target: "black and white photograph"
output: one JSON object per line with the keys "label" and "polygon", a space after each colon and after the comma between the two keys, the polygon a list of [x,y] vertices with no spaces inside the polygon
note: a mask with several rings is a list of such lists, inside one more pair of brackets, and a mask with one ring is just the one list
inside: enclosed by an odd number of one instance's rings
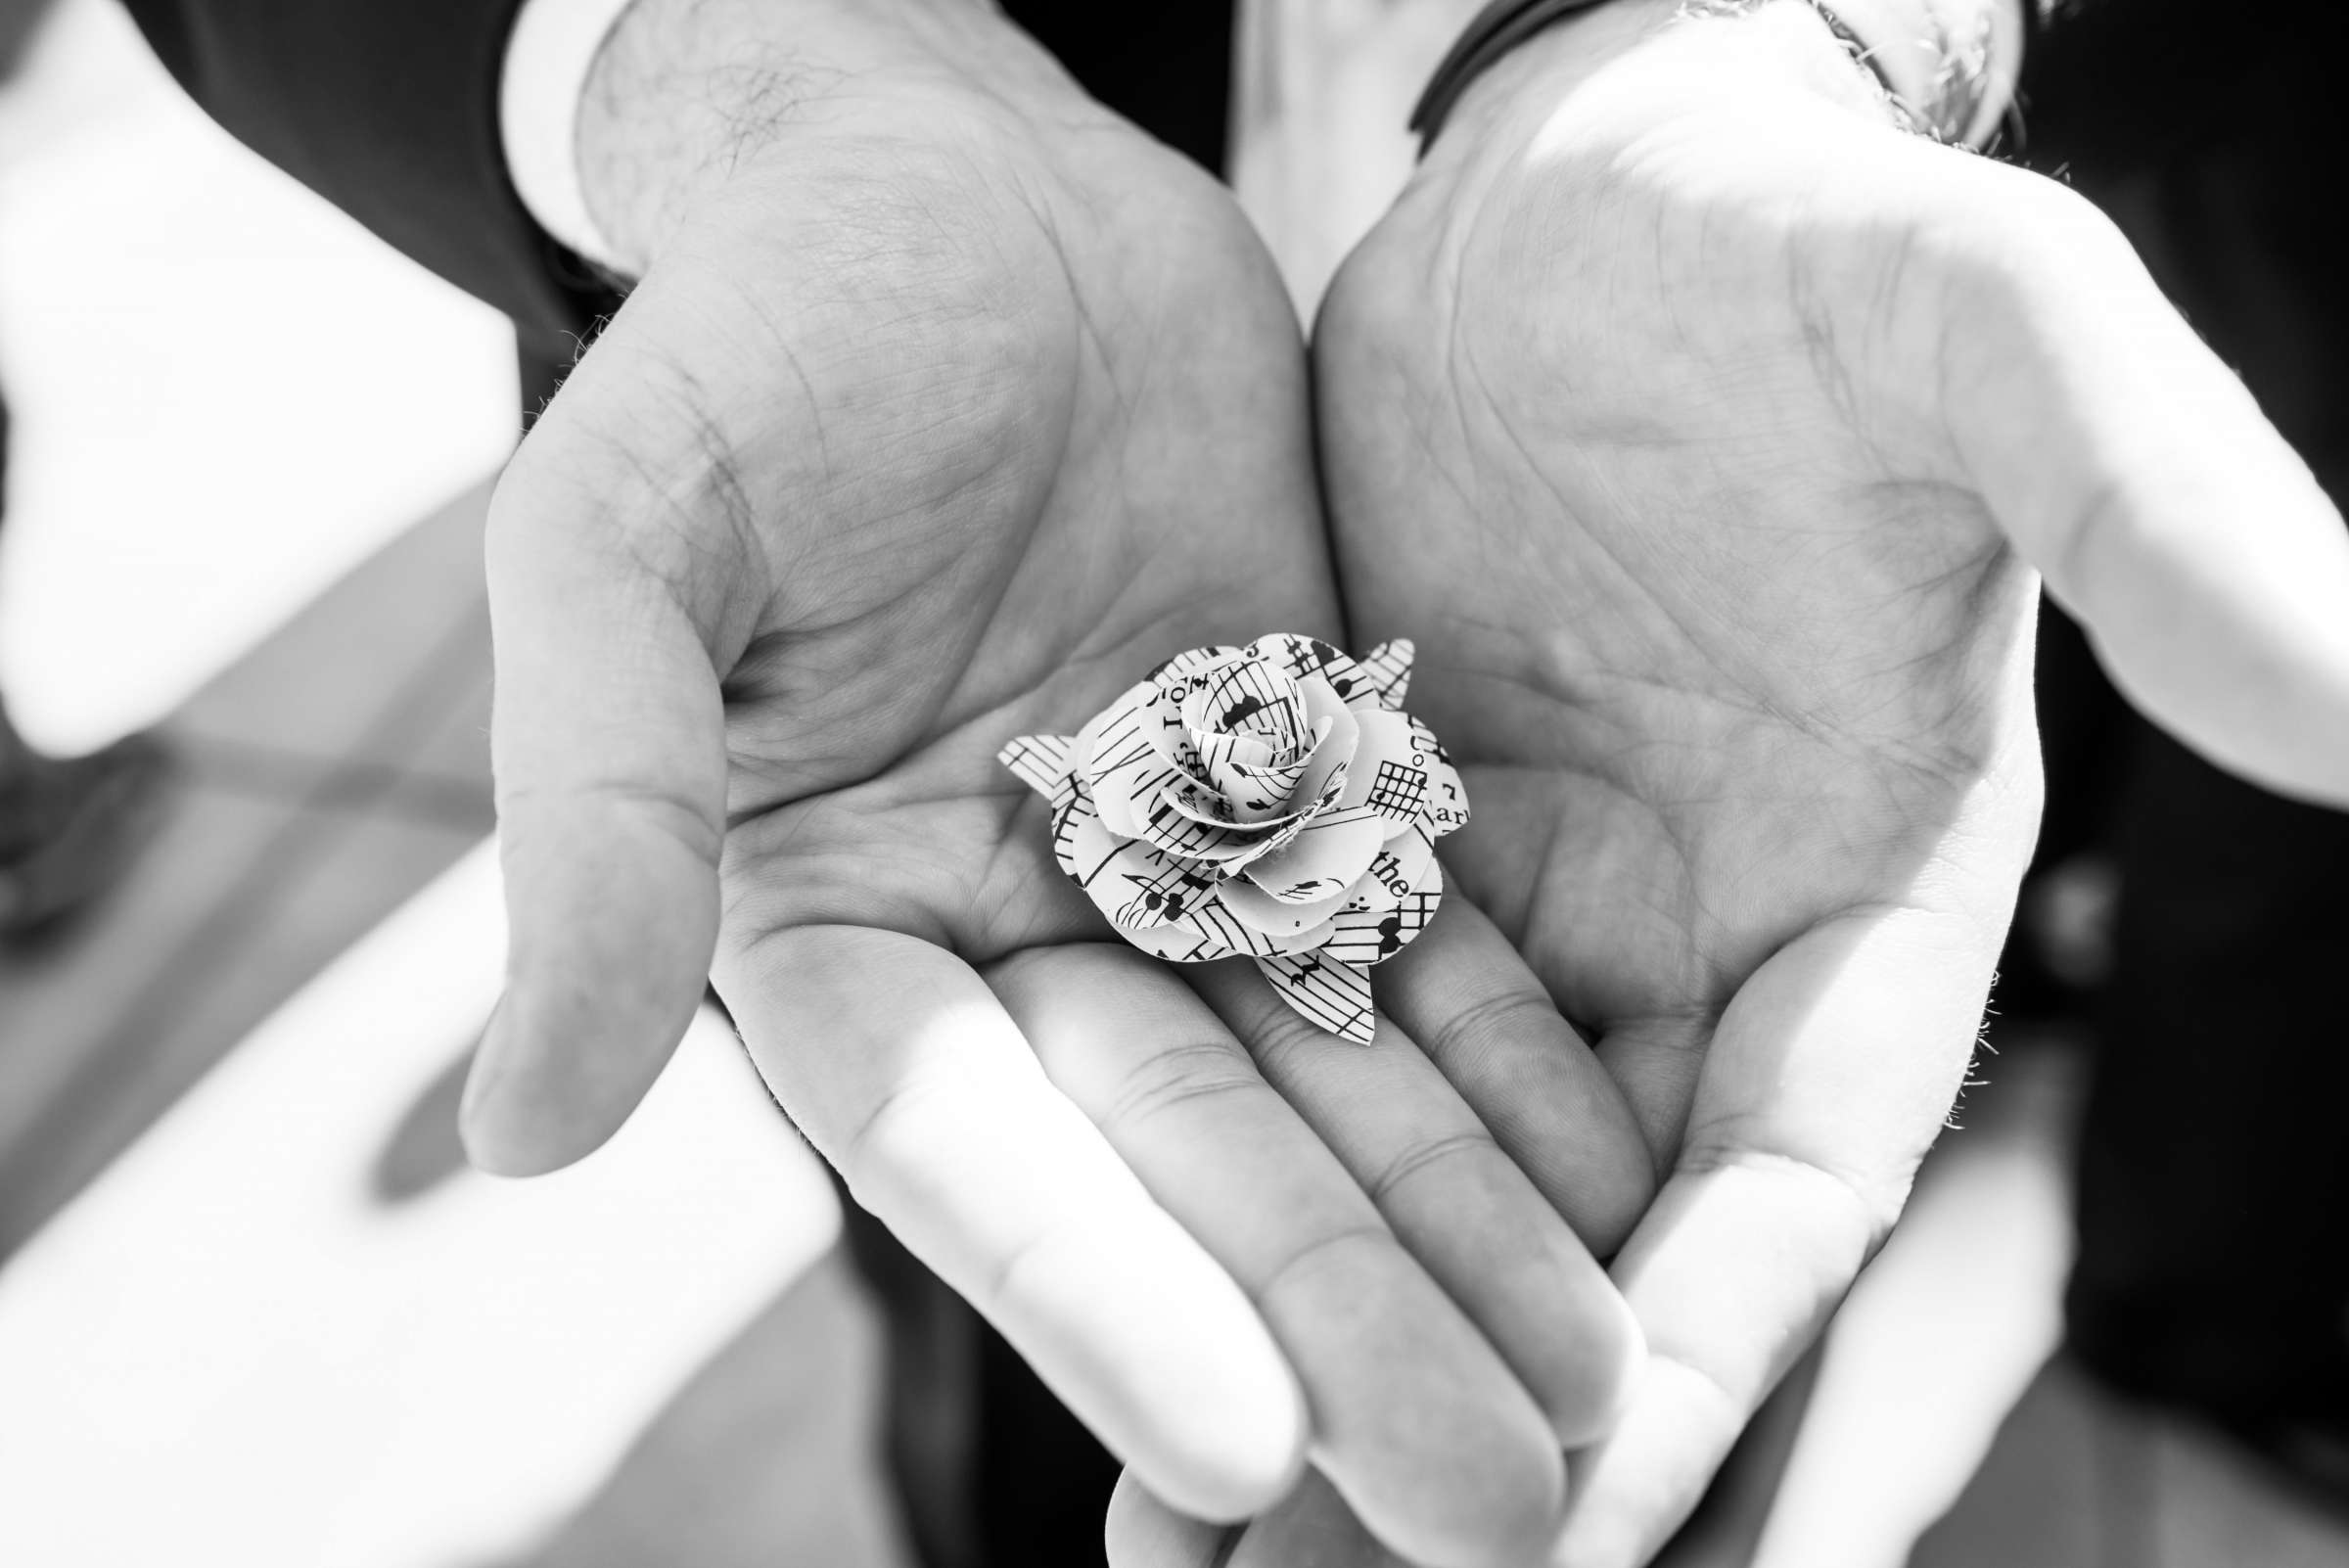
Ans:
{"label": "black and white photograph", "polygon": [[2349,1568],[2349,7],[2310,0],[0,0],[0,1568]]}

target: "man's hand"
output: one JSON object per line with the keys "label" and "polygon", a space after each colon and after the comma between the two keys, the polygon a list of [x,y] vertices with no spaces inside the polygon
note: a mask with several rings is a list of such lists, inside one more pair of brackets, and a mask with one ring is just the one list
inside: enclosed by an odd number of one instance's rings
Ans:
{"label": "man's hand", "polygon": [[[1413,696],[1464,764],[1479,812],[1451,854],[1458,878],[1509,933],[1628,1091],[1665,1185],[1614,1267],[1652,1351],[1628,1419],[1577,1466],[1560,1564],[1603,1568],[1641,1562],[1682,1518],[1755,1406],[1817,1332],[1892,1223],[1961,1080],[2035,827],[2041,791],[2030,679],[2036,574],[2089,625],[2116,677],[2154,717],[2251,777],[2315,798],[2349,800],[2349,550],[2337,515],[2232,376],[2200,346],[2110,227],[2057,185],[1889,129],[1866,82],[1806,4],[1681,23],[1663,1],[1612,7],[1537,38],[1476,84],[1397,205],[1338,275],[1314,338],[1321,447],[1345,601],[1362,636],[1411,628],[1426,671]],[[1382,1563],[1325,1490],[1308,1485],[1228,1560]],[[1121,1562],[1208,1561],[1216,1544],[1127,1494]]]}
{"label": "man's hand", "polygon": [[[1366,1520],[1414,1555],[1442,1563],[1505,1563],[1556,1528],[1563,1442],[1588,1440],[1612,1414],[1638,1351],[1628,1314],[1558,1211],[1560,1181],[1592,1224],[1624,1226],[1650,1191],[1630,1115],[1501,937],[1468,910],[1447,919],[1450,958],[1383,989],[1398,1017],[1366,1051],[1304,1030],[1244,968],[1198,986],[1118,945],[1053,864],[1045,815],[994,754],[1014,734],[1070,729],[1173,652],[1274,629],[1338,632],[1312,469],[1301,336],[1271,266],[1233,205],[1208,177],[1093,105],[992,9],[961,0],[638,0],[598,63],[580,134],[590,206],[643,281],[529,438],[495,497],[489,556],[500,684],[495,742],[513,942],[508,989],[468,1094],[468,1143],[491,1168],[532,1172],[576,1158],[610,1133],[657,1073],[712,972],[778,1099],[864,1203],[983,1310],[1162,1497],[1214,1518],[1253,1512],[1291,1485],[1306,1450]],[[1436,1062],[1540,1060],[1589,1153],[1523,1173],[1501,1157]]]}

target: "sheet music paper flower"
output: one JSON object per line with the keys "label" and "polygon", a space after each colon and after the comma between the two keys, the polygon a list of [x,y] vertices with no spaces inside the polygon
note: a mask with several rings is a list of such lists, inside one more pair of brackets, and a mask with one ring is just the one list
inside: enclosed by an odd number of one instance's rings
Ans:
{"label": "sheet music paper flower", "polygon": [[1374,1021],[1367,968],[1401,951],[1432,919],[1443,892],[1433,842],[1468,820],[1460,778],[1431,730],[1401,711],[1414,649],[1405,639],[1383,644],[1359,663],[1317,639],[1275,632],[1247,645],[1199,648],[1171,659],[1072,736],[1022,736],[999,754],[1003,764],[1051,802],[1056,858],[1128,943],[1176,963],[1250,954],[1290,1006],[1322,1029],[1368,1044]]}

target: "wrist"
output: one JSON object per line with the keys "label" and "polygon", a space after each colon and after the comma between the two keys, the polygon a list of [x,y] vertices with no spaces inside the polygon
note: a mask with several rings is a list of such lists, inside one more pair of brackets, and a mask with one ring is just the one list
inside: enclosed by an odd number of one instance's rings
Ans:
{"label": "wrist", "polygon": [[910,90],[955,90],[997,70],[1010,91],[1034,62],[1019,60],[1012,29],[987,0],[632,0],[598,52],[580,97],[576,126],[576,162],[585,208],[612,250],[607,264],[640,277],[696,206],[757,166],[761,153],[796,130],[824,124]]}
{"label": "wrist", "polygon": [[[1619,58],[1670,30],[1689,94],[1730,101],[1748,92],[1796,93],[1854,111],[1873,120],[1978,146],[1993,134],[2011,97],[2023,48],[2023,0],[1615,0],[1589,11],[1571,14],[1520,43],[1465,84],[1445,122],[1469,121],[1473,127],[1460,141],[1482,140],[1520,99],[1538,103],[1545,114]],[[1432,137],[1430,158],[1451,137]]]}

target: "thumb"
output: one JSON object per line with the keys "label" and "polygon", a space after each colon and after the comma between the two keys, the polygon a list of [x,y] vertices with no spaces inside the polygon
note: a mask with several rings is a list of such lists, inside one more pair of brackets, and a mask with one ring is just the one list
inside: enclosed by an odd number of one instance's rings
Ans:
{"label": "thumb", "polygon": [[511,466],[491,504],[487,567],[497,672],[492,736],[510,942],[505,992],[476,1058],[461,1116],[465,1143],[476,1165],[505,1175],[538,1174],[572,1162],[603,1143],[639,1101],[683,1035],[705,988],[718,918],[715,872],[724,831],[726,761],[722,701],[711,659],[684,604],[627,530],[618,502],[633,485],[598,486],[591,477],[614,468],[608,451],[573,452],[582,439],[558,401]]}
{"label": "thumb", "polygon": [[2111,676],[2141,710],[2215,761],[2281,793],[2335,804],[2349,803],[2349,531],[2307,467],[2260,412],[2249,392],[2168,302],[2119,231],[2076,196],[2021,171],[1983,165],[2019,251],[1989,272],[1993,297],[1958,304],[1950,417],[1967,467],[2003,530],[2089,631]]}

